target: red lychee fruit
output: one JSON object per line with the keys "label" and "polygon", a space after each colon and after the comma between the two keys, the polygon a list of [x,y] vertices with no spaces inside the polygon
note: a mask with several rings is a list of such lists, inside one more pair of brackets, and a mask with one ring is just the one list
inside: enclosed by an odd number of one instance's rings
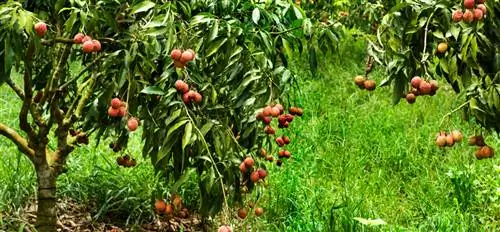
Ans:
{"label": "red lychee fruit", "polygon": [[364,88],[364,84],[365,78],[363,76],[359,75],[355,77],[354,80],[355,84],[359,87],[363,89]]}
{"label": "red lychee fruit", "polygon": [[132,132],[136,130],[137,129],[139,125],[139,121],[135,118],[130,118],[127,122],[127,124],[128,130]]}
{"label": "red lychee fruit", "polygon": [[182,52],[180,49],[173,49],[171,52],[170,57],[171,55],[171,59],[175,60],[179,60],[181,58]]}
{"label": "red lychee fruit", "polygon": [[184,51],[181,55],[180,60],[182,63],[186,63],[191,61],[193,60],[195,55],[194,54],[192,51],[188,50]]}
{"label": "red lychee fruit", "polygon": [[199,92],[195,92],[193,99],[196,104],[201,104],[202,102],[203,97],[202,96]]}
{"label": "red lychee fruit", "polygon": [[482,146],[476,153],[475,155],[477,159],[482,160],[480,159],[490,158],[494,156],[494,151],[491,147],[487,146]]}
{"label": "red lychee fruit", "polygon": [[231,226],[230,228],[228,225],[221,225],[223,226],[219,227],[218,232],[232,232]]}
{"label": "red lychee fruit", "polygon": [[438,147],[442,147],[446,146],[447,141],[446,140],[446,136],[440,135],[439,134],[436,138],[436,144]]}
{"label": "red lychee fruit", "polygon": [[240,168],[240,172],[243,173],[245,173],[247,170],[246,164],[243,162],[242,162],[239,167]]}
{"label": "red lychee fruit", "polygon": [[34,27],[35,32],[39,37],[43,37],[45,34],[47,30],[47,25],[43,22],[39,22],[35,24]]}
{"label": "red lychee fruit", "polygon": [[271,123],[272,119],[271,117],[266,117],[263,119],[263,123],[266,125],[269,125]]}
{"label": "red lychee fruit", "polygon": [[463,12],[460,10],[455,10],[454,12],[453,10],[452,17],[453,22],[459,22],[461,21],[463,16]]}
{"label": "red lychee fruit", "polygon": [[114,109],[114,108],[110,106],[108,109],[108,116],[112,117],[113,118],[119,117],[120,111],[119,109]]}
{"label": "red lychee fruit", "polygon": [[475,2],[474,0],[464,0],[464,7],[468,9],[470,9],[474,8]]}
{"label": "red lychee fruit", "polygon": [[266,106],[265,108],[264,106],[263,112],[263,116],[266,117],[271,116],[272,112],[272,107],[270,106]]}
{"label": "red lychee fruit", "polygon": [[255,183],[259,181],[260,180],[260,176],[258,172],[257,171],[253,171],[255,172],[252,172],[250,178],[253,183]]}
{"label": "red lychee fruit", "polygon": [[94,45],[92,41],[90,40],[85,42],[84,42],[82,46],[82,51],[85,53],[89,53],[93,52],[94,48]]}
{"label": "red lychee fruit", "polygon": [[88,41],[91,41],[93,39],[89,36],[84,36],[83,40],[82,38],[82,43],[84,43]]}
{"label": "red lychee fruit", "polygon": [[461,132],[457,130],[453,130],[451,133],[452,136],[454,141],[457,142],[461,142],[463,138],[463,136]]}
{"label": "red lychee fruit", "polygon": [[244,208],[240,208],[237,213],[239,218],[244,219],[246,218],[247,214],[246,210]]}
{"label": "red lychee fruit", "polygon": [[101,50],[101,43],[97,40],[92,40],[93,46],[93,52],[100,52]]}
{"label": "red lychee fruit", "polygon": [[464,22],[469,23],[473,22],[474,18],[474,13],[470,10],[466,10],[463,15],[463,18]]}
{"label": "red lychee fruit", "polygon": [[475,8],[473,12],[474,16],[474,20],[479,21],[482,19],[484,14],[482,10],[477,8],[476,9]]}
{"label": "red lychee fruit", "polygon": [[182,93],[185,93],[189,91],[189,87],[187,83],[186,83],[182,80],[178,80],[175,82],[175,86],[176,90]]}
{"label": "red lychee fruit", "polygon": [[171,204],[167,204],[165,208],[165,211],[164,211],[166,215],[172,215],[174,211],[174,209],[172,205]]}
{"label": "red lychee fruit", "polygon": [[364,86],[366,90],[371,91],[375,90],[376,88],[376,84],[374,80],[367,80],[365,81],[364,82]]}
{"label": "red lychee fruit", "polygon": [[76,44],[80,44],[84,43],[82,41],[85,36],[83,33],[79,33],[75,35],[73,39],[74,43]]}
{"label": "red lychee fruit", "polygon": [[111,101],[111,105],[110,103],[111,107],[113,107],[115,109],[119,109],[121,106],[122,101],[118,98],[113,98]]}
{"label": "red lychee fruit", "polygon": [[487,11],[487,9],[485,5],[483,4],[478,4],[476,7],[476,8],[481,10],[483,13],[483,15],[486,15]]}
{"label": "red lychee fruit", "polygon": [[288,122],[292,122],[294,118],[295,117],[291,114],[287,114],[285,115],[286,117],[286,121]]}
{"label": "red lychee fruit", "polygon": [[244,162],[246,166],[246,167],[250,168],[254,165],[254,161],[253,158],[249,157],[245,158]]}
{"label": "red lychee fruit", "polygon": [[416,97],[413,93],[409,93],[406,95],[406,99],[409,104],[411,104],[415,103],[416,99]]}
{"label": "red lychee fruit", "polygon": [[279,147],[281,147],[285,145],[285,143],[283,139],[284,138],[279,137],[275,139],[275,141]]}
{"label": "red lychee fruit", "polygon": [[417,88],[418,89],[422,81],[422,79],[418,76],[414,76],[411,80],[411,85],[413,88]]}
{"label": "red lychee fruit", "polygon": [[157,213],[163,213],[165,211],[166,205],[165,201],[163,200],[157,199],[155,202],[155,209]]}
{"label": "red lychee fruit", "polygon": [[189,93],[190,91],[186,92],[185,92],[182,97],[183,102],[187,105],[190,104],[191,100],[190,93]]}
{"label": "red lychee fruit", "polygon": [[280,116],[280,109],[276,107],[272,107],[271,110],[271,115],[272,117],[276,117]]}
{"label": "red lychee fruit", "polygon": [[280,113],[280,115],[284,113],[284,109],[283,105],[279,104],[276,104],[274,107],[278,108],[280,112],[279,115]]}
{"label": "red lychee fruit", "polygon": [[269,125],[268,124],[265,128],[265,130],[264,130],[266,134],[272,135],[276,133],[276,131]]}
{"label": "red lychee fruit", "polygon": [[259,170],[258,168],[259,177],[262,179],[266,177],[267,177],[267,173],[264,169],[260,168]]}
{"label": "red lychee fruit", "polygon": [[426,81],[422,81],[420,84],[419,89],[418,88],[419,92],[423,95],[427,95],[430,94],[432,89],[431,85],[427,82]]}
{"label": "red lychee fruit", "polygon": [[450,134],[449,133],[446,137],[446,142],[447,146],[448,146],[452,147],[454,144],[455,143],[452,135]]}

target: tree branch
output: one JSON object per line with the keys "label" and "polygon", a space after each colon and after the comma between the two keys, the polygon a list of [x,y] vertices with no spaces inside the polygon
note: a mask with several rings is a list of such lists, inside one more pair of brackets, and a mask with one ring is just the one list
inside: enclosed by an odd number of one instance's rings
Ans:
{"label": "tree branch", "polygon": [[28,142],[20,135],[13,129],[1,123],[0,124],[0,134],[6,137],[10,140],[17,146],[19,150],[29,157],[31,159],[32,159],[35,153],[28,145]]}
{"label": "tree branch", "polygon": [[32,101],[32,85],[31,81],[32,75],[32,61],[34,54],[35,48],[35,44],[33,40],[30,40],[26,53],[24,61],[25,68],[24,75],[24,95],[23,104],[19,116],[19,122],[21,130],[25,131],[28,135],[29,140],[33,140],[36,139],[36,135],[33,129],[30,125],[28,121],[28,113],[30,109]]}
{"label": "tree branch", "polygon": [[57,90],[58,83],[61,77],[64,72],[65,66],[69,57],[72,45],[66,45],[54,71],[52,75],[45,88],[44,95],[40,101],[39,105],[43,105],[46,101],[51,101],[55,94]]}
{"label": "tree branch", "polygon": [[24,99],[24,94],[22,89],[15,83],[13,81],[10,77],[7,77],[6,80],[7,84],[12,88],[10,89],[13,89],[20,99]]}
{"label": "tree branch", "polygon": [[59,38],[56,38],[48,40],[43,39],[41,40],[41,44],[48,46],[51,46],[57,43],[66,44],[72,45],[76,43],[72,40],[74,39],[63,38],[57,37]]}
{"label": "tree branch", "polygon": [[79,74],[65,83],[60,86],[59,89],[60,90],[62,90],[72,83],[79,79],[82,75],[86,72],[95,64],[106,55],[103,54],[96,58],[83,69],[79,72]]}

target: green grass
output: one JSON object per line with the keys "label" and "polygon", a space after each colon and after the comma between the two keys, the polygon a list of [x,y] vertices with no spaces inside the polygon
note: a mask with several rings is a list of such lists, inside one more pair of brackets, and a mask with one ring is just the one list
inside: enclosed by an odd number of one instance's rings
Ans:
{"label": "green grass", "polygon": [[[301,60],[296,62],[302,94],[297,95],[297,103],[306,110],[304,116],[291,124],[291,136],[292,142],[288,148],[294,156],[280,168],[271,164],[267,189],[257,204],[265,209],[264,217],[256,219],[251,215],[245,223],[257,231],[493,231],[500,229],[500,205],[499,201],[500,175],[498,158],[478,161],[473,156],[476,148],[467,146],[465,142],[446,149],[438,149],[434,144],[434,135],[441,130],[460,129],[467,137],[479,131],[472,123],[463,122],[460,111],[441,123],[443,116],[463,103],[463,96],[456,95],[444,84],[435,97],[419,97],[416,104],[410,105],[403,102],[393,107],[390,88],[379,88],[373,93],[357,89],[353,83],[353,77],[364,72],[364,42],[359,42],[341,45],[340,54],[324,60],[320,66],[321,74],[313,78]],[[131,169],[119,168],[115,163],[116,156],[107,146],[108,140],[97,147],[91,146],[79,148],[71,157],[68,164],[69,172],[59,178],[59,196],[72,198],[80,202],[96,202],[92,212],[96,219],[109,220],[111,214],[131,224],[137,224],[154,216],[150,210],[153,195],[170,189],[155,178],[151,165],[140,158],[140,133],[135,133],[129,152],[140,160],[139,165]],[[0,181],[0,212],[16,212],[25,201],[33,197],[35,189],[35,180],[31,165],[6,139],[0,137]],[[0,90],[3,106],[0,112],[1,121],[15,127],[18,107],[13,107],[15,95],[4,85]],[[196,183],[188,182],[184,187],[183,197],[186,202],[196,205]],[[354,217],[383,219],[388,224],[384,226],[362,226]],[[0,216],[0,227],[15,227],[21,223]],[[500,143],[498,135],[492,134],[487,137],[487,143],[498,150]],[[383,74],[377,69],[371,77],[380,82],[383,78]],[[239,222],[233,222],[237,232],[241,231]]]}

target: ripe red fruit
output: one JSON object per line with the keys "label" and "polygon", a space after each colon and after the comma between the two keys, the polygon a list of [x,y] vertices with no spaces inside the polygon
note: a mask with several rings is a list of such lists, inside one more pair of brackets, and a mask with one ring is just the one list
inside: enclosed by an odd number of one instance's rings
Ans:
{"label": "ripe red fruit", "polygon": [[447,141],[446,140],[446,136],[442,135],[438,135],[436,139],[436,144],[438,147],[442,147],[446,146]]}
{"label": "ripe red fruit", "polygon": [[82,44],[82,41],[85,36],[83,33],[79,33],[75,35],[73,39],[74,43],[77,44]]}
{"label": "ripe red fruit", "polygon": [[286,121],[288,122],[292,122],[294,118],[295,117],[291,114],[287,114],[286,117]]}
{"label": "ripe red fruit", "polygon": [[418,89],[422,81],[422,79],[418,76],[414,76],[411,80],[411,86]]}
{"label": "ripe red fruit", "polygon": [[288,158],[292,157],[291,156],[291,153],[287,150],[286,149],[283,153],[283,157]]}
{"label": "ripe red fruit", "polygon": [[189,93],[190,91],[186,92],[185,92],[182,97],[183,102],[187,105],[188,104],[190,104],[191,100],[190,93]]}
{"label": "ripe red fruit", "polygon": [[185,51],[181,54],[180,61],[184,63],[186,63],[193,60],[194,58],[194,53],[191,51],[187,50]]}
{"label": "ripe red fruit", "polygon": [[101,51],[101,43],[97,40],[92,40],[93,46],[93,50],[94,52],[98,52]]}
{"label": "ripe red fruit", "polygon": [[485,144],[483,136],[479,135],[477,136],[473,136],[469,137],[468,142],[469,145],[474,146],[472,145],[481,146],[485,146]]}
{"label": "ripe red fruit", "polygon": [[195,92],[193,99],[194,100],[196,104],[201,104],[202,102],[203,97],[202,96],[199,92]]}
{"label": "ripe red fruit", "polygon": [[267,177],[267,172],[263,169],[258,169],[258,173],[260,178],[262,179],[266,177]]}
{"label": "ripe red fruit", "polygon": [[239,218],[244,219],[246,218],[247,214],[246,210],[243,208],[242,208],[238,210],[238,214],[237,212]]}
{"label": "ripe red fruit", "polygon": [[134,131],[138,128],[139,122],[136,118],[130,118],[127,123],[128,130],[132,132]]}
{"label": "ripe red fruit", "polygon": [[473,13],[474,15],[474,20],[479,21],[483,18],[483,11],[480,9],[476,9],[478,8],[474,9]]}
{"label": "ripe red fruit", "polygon": [[485,5],[483,4],[479,4],[475,7],[478,9],[480,9],[483,13],[484,16],[487,12],[487,9]]}
{"label": "ripe red fruit", "polygon": [[248,157],[246,158],[245,158],[244,162],[247,167],[250,168],[254,165],[254,161],[253,158],[249,157]]}
{"label": "ripe red fruit", "polygon": [[363,89],[364,88],[364,84],[365,78],[363,76],[359,75],[355,77],[354,80],[355,84],[359,87]]}
{"label": "ripe red fruit", "polygon": [[462,20],[463,14],[464,13],[460,10],[457,10],[453,11],[452,15],[452,19],[454,22],[458,22]]}
{"label": "ripe red fruit", "polygon": [[292,115],[296,115],[297,113],[297,107],[290,107],[289,109],[289,113]]}
{"label": "ripe red fruit", "polygon": [[464,0],[464,7],[468,9],[472,9],[474,7],[475,1],[473,0]]}
{"label": "ripe red fruit", "polygon": [[278,158],[283,158],[284,156],[285,150],[282,150],[278,151]]}
{"label": "ripe red fruit", "polygon": [[173,60],[179,60],[181,58],[182,52],[180,49],[176,49],[172,50],[172,51],[170,55]]}
{"label": "ripe red fruit", "polygon": [[255,183],[259,181],[260,180],[260,176],[258,172],[257,171],[253,171],[255,172],[252,172],[250,178],[253,183]]}
{"label": "ripe red fruit", "polygon": [[268,124],[265,128],[265,130],[264,130],[266,134],[270,134],[271,135],[275,134],[275,130],[269,125]]}
{"label": "ripe red fruit", "polygon": [[119,109],[114,109],[114,108],[110,106],[108,109],[108,114],[109,116],[114,118],[119,117],[120,111]]}
{"label": "ripe red fruit", "polygon": [[431,85],[427,82],[426,81],[422,81],[420,84],[419,89],[418,88],[419,92],[423,95],[427,95],[430,94],[432,89]]}
{"label": "ripe red fruit", "polygon": [[297,112],[296,112],[298,116],[302,116],[303,114],[303,109],[301,108],[297,108]]}
{"label": "ripe red fruit", "polygon": [[287,123],[287,116],[285,115],[281,115],[278,117],[278,121],[280,125],[283,125],[286,121]]}
{"label": "ripe red fruit", "polygon": [[219,226],[218,232],[232,232],[231,226],[230,228],[228,225],[224,225],[220,227]]}
{"label": "ripe red fruit", "polygon": [[284,109],[283,105],[279,104],[276,104],[274,107],[278,108],[280,112],[279,115],[280,113],[280,115],[284,113]]}
{"label": "ripe red fruit", "polygon": [[256,116],[256,120],[263,120],[264,118],[263,111],[262,110],[258,112]]}
{"label": "ripe red fruit", "polygon": [[284,138],[279,137],[275,139],[275,141],[279,147],[281,147],[285,145],[285,143],[283,139]]}
{"label": "ripe red fruit", "polygon": [[93,52],[94,48],[94,45],[92,41],[90,40],[85,42],[84,42],[82,46],[82,51],[85,53],[89,53]]}
{"label": "ripe red fruit", "polygon": [[477,159],[482,160],[480,159],[490,158],[494,156],[494,151],[491,147],[487,146],[482,146],[476,153],[475,155]]}
{"label": "ripe red fruit", "polygon": [[182,80],[178,80],[175,82],[175,86],[176,90],[182,93],[185,93],[189,91],[189,87],[187,83],[186,83]]}
{"label": "ripe red fruit", "polygon": [[177,209],[180,209],[182,205],[182,198],[180,196],[177,195],[173,198],[172,202],[173,206]]}
{"label": "ripe red fruit", "polygon": [[376,84],[374,80],[367,80],[365,81],[364,82],[364,86],[366,90],[371,91],[375,90],[376,88]]}
{"label": "ripe red fruit", "polygon": [[255,208],[255,215],[258,217],[262,216],[264,212],[263,208],[259,207]]}
{"label": "ripe red fruit", "polygon": [[172,205],[171,204],[167,204],[165,208],[165,211],[164,211],[166,215],[172,215],[174,211],[174,209]]}
{"label": "ripe red fruit", "polygon": [[407,102],[411,104],[415,103],[416,99],[416,96],[412,93],[408,93],[406,96],[406,98]]}
{"label": "ripe red fruit", "polygon": [[82,43],[84,43],[88,41],[91,41],[93,39],[89,36],[84,36],[83,40],[82,38]]}
{"label": "ripe red fruit", "polygon": [[35,32],[39,37],[43,37],[45,34],[47,30],[47,27],[45,23],[43,22],[39,22],[35,24],[34,27]]}
{"label": "ripe red fruit", "polygon": [[437,81],[435,80],[430,80],[429,83],[431,86],[431,91],[434,92],[438,90],[439,89],[439,85]]}
{"label": "ripe red fruit", "polygon": [[450,134],[449,133],[446,137],[446,142],[447,146],[451,146],[450,147],[454,145],[454,143],[455,143],[452,135]]}
{"label": "ripe red fruit", "polygon": [[285,144],[289,144],[290,142],[290,138],[287,136],[282,136],[283,140]]}
{"label": "ripe red fruit", "polygon": [[110,104],[112,108],[117,109],[119,109],[121,107],[121,103],[122,103],[120,99],[118,98],[114,98],[111,100],[111,104]]}
{"label": "ripe red fruit", "polygon": [[470,10],[466,10],[463,15],[463,20],[468,23],[471,23],[474,19],[474,15],[472,11]]}
{"label": "ripe red fruit", "polygon": [[164,212],[166,207],[166,203],[162,200],[157,199],[155,202],[155,209],[157,213],[162,213]]}
{"label": "ripe red fruit", "polygon": [[272,107],[270,106],[266,106],[265,108],[264,106],[263,112],[263,116],[266,117],[271,116],[272,111]]}
{"label": "ripe red fruit", "polygon": [[263,119],[263,123],[266,125],[269,125],[271,123],[272,119],[271,117],[266,117]]}
{"label": "ripe red fruit", "polygon": [[280,109],[276,107],[272,107],[271,110],[271,115],[272,117],[276,117],[280,116]]}
{"label": "ripe red fruit", "polygon": [[273,161],[274,159],[275,158],[271,155],[270,155],[266,157],[266,160],[269,161]]}
{"label": "ripe red fruit", "polygon": [[242,162],[239,167],[240,168],[240,172],[243,173],[245,173],[247,170],[246,164],[243,162]]}
{"label": "ripe red fruit", "polygon": [[451,133],[452,136],[454,141],[457,142],[461,142],[463,138],[463,136],[461,132],[457,130],[453,130]]}

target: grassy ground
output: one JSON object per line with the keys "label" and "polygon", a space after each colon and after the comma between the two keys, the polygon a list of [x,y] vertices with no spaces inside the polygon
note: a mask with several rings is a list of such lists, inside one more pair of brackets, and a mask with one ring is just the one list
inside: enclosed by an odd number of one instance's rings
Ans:
{"label": "grassy ground", "polygon": [[[392,107],[390,88],[379,88],[373,93],[360,90],[352,83],[353,76],[364,72],[363,41],[342,46],[340,55],[324,60],[321,65],[321,75],[312,78],[309,72],[297,62],[302,92],[297,101],[305,110],[305,115],[293,123],[292,143],[289,148],[295,157],[280,168],[275,166],[270,167],[269,187],[257,204],[265,208],[264,216],[257,219],[250,217],[245,223],[257,231],[477,231],[494,231],[500,229],[500,163],[498,158],[478,161],[473,156],[476,148],[470,147],[463,143],[441,150],[434,145],[434,135],[441,130],[459,129],[467,136],[477,133],[477,129],[460,119],[460,111],[442,122],[442,117],[463,102],[460,96],[455,95],[447,86],[443,86],[436,96],[418,98],[416,104],[410,105],[404,102]],[[93,201],[97,203],[92,213],[96,219],[106,219],[110,214],[136,225],[142,219],[150,217],[151,194],[161,185],[155,178],[151,167],[147,161],[140,161],[138,166],[132,169],[119,168],[114,161],[117,156],[106,147],[109,143],[105,142],[98,147],[91,146],[78,149],[69,159],[69,172],[58,179],[60,196],[69,197],[81,202]],[[0,181],[0,228],[12,225],[12,217],[2,219],[1,212],[16,212],[29,196],[33,196],[35,179],[30,163],[16,151],[6,139],[0,137]],[[18,106],[14,105],[14,96],[5,86],[0,88],[0,99],[5,107],[1,107],[0,118],[10,125],[16,125]],[[195,204],[195,184],[188,182],[182,194],[186,202]],[[383,226],[363,226],[355,217],[381,219],[388,224]],[[134,136],[136,146],[131,146],[130,153],[136,157],[140,156],[139,133]],[[499,135],[489,135],[486,142],[498,150],[500,143]],[[382,73],[376,71],[372,77],[378,81],[383,79]]]}

